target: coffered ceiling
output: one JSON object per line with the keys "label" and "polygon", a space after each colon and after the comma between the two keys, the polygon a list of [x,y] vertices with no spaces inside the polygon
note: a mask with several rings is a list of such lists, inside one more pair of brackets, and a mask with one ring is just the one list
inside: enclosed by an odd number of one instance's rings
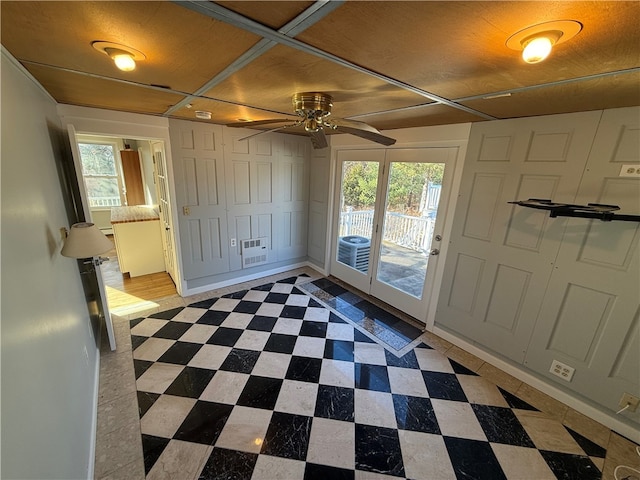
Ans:
{"label": "coffered ceiling", "polygon": [[[363,121],[382,130],[640,105],[640,3],[636,1],[556,1],[552,2],[448,1],[158,1],[38,2],[1,1],[1,44],[31,73],[58,102],[195,120],[195,110],[210,111],[212,123],[225,124],[245,120],[294,117],[290,97],[297,92],[314,91],[328,93],[334,98],[333,116]],[[556,46],[547,61],[527,65],[518,52],[505,46],[509,36],[527,27],[552,20],[576,20],[584,26],[575,38]],[[118,71],[109,57],[91,47],[94,41],[114,42],[141,51],[146,57],[133,72]]]}

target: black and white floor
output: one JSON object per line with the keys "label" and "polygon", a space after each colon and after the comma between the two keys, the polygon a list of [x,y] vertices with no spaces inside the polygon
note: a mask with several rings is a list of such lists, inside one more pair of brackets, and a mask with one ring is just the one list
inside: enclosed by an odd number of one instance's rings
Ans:
{"label": "black and white floor", "polygon": [[297,276],[130,321],[146,479],[166,478],[235,479],[483,479],[599,479],[606,450],[424,343],[416,330],[324,278],[311,282],[307,276]]}

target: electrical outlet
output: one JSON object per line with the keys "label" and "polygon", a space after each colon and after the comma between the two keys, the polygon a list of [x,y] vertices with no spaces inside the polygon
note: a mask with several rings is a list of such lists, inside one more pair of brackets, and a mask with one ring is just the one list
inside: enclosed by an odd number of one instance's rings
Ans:
{"label": "electrical outlet", "polygon": [[232,247],[236,247],[237,244],[236,239],[237,238],[231,238],[230,241],[230,246]]}
{"label": "electrical outlet", "polygon": [[623,408],[628,406],[627,411],[631,412],[635,412],[638,407],[640,403],[640,398],[629,393],[625,392],[622,396],[619,402],[619,407]]}
{"label": "electrical outlet", "polygon": [[553,374],[568,382],[571,381],[575,371],[575,368],[569,366],[558,361],[554,359],[552,362],[551,367],[549,371]]}
{"label": "electrical outlet", "polygon": [[640,178],[640,165],[632,164],[624,164],[626,165],[622,165],[619,174],[620,177],[633,177]]}

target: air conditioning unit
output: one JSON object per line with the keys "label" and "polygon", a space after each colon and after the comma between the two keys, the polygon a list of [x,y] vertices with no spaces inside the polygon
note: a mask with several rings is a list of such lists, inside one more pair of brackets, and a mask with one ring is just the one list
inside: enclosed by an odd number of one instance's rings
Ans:
{"label": "air conditioning unit", "polygon": [[370,249],[371,245],[370,239],[361,236],[351,235],[351,236],[340,237],[338,248],[338,261],[366,273],[368,269]]}
{"label": "air conditioning unit", "polygon": [[242,268],[249,268],[268,263],[268,237],[262,237],[260,238],[241,240],[242,246],[241,256],[242,258]]}

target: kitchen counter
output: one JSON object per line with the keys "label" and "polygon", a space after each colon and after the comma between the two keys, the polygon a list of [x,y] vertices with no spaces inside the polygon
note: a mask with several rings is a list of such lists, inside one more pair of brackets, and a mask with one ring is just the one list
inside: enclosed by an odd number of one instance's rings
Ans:
{"label": "kitchen counter", "polygon": [[137,206],[129,206],[111,207],[111,224],[135,222],[159,220],[159,214],[156,208],[150,205],[141,205]]}
{"label": "kitchen counter", "polygon": [[111,207],[111,221],[113,228],[114,238],[120,270],[123,274],[127,273],[132,277],[166,271],[165,266],[159,214],[154,206],[140,205],[142,206],[133,206]]}

